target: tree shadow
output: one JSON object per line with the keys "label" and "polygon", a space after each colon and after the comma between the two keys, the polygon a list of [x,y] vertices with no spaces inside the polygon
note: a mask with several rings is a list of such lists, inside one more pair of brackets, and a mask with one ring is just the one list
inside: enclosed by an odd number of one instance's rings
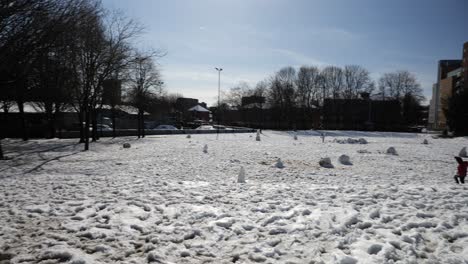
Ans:
{"label": "tree shadow", "polygon": [[47,159],[43,162],[39,164],[31,169],[30,169],[23,173],[26,174],[36,171],[40,169],[45,165],[50,162],[59,160],[59,159],[70,156],[75,155],[81,152],[82,151],[77,151],[72,153],[59,156],[49,159]]}

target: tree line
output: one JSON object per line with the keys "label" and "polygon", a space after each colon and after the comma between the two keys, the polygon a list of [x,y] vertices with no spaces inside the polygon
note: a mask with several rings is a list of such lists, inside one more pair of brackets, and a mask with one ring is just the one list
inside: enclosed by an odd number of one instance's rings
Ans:
{"label": "tree line", "polygon": [[358,65],[347,65],[343,67],[329,66],[321,68],[314,66],[302,66],[298,69],[288,66],[281,69],[264,80],[260,81],[253,88],[247,82],[242,82],[230,88],[228,92],[224,94],[221,107],[242,109],[242,97],[253,96],[264,97],[269,108],[278,109],[276,118],[282,120],[291,120],[297,108],[303,109],[306,113],[315,109],[323,107],[325,99],[359,99],[364,94],[376,100],[397,100],[401,103],[403,121],[409,124],[413,121],[414,112],[424,99],[420,83],[417,80],[416,76],[408,71],[402,70],[383,74],[376,82],[372,79],[368,70]]}
{"label": "tree line", "polygon": [[138,136],[144,136],[143,115],[146,103],[151,98],[163,94],[161,77],[156,61],[166,54],[160,50],[142,50],[137,47],[137,40],[142,34],[142,26],[132,19],[125,17],[122,13],[105,10],[99,0],[1,0],[0,5],[0,99],[2,112],[7,113],[12,105],[16,103],[21,121],[22,139],[28,140],[28,126],[24,111],[25,102],[34,101],[45,113],[49,125],[51,138],[55,136],[57,115],[66,107],[72,107],[77,113],[80,124],[80,142],[85,144],[85,150],[89,149],[89,137],[94,141],[98,139],[97,130],[97,113],[106,101],[114,108],[118,100],[105,95],[105,87],[109,80],[118,80],[122,82],[130,103],[139,109]]}

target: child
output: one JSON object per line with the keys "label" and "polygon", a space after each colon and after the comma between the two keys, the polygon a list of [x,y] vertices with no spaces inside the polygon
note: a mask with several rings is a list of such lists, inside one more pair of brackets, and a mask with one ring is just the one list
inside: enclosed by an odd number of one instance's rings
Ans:
{"label": "child", "polygon": [[468,161],[463,161],[462,158],[458,157],[455,157],[458,163],[459,164],[457,168],[458,172],[454,177],[457,184],[460,184],[460,181],[463,185],[464,184],[464,180],[466,176],[467,173]]}

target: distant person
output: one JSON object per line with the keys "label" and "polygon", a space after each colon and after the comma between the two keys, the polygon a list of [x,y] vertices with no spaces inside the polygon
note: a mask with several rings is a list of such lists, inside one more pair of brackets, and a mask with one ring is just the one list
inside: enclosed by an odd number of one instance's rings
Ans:
{"label": "distant person", "polygon": [[458,163],[457,171],[457,175],[454,176],[454,178],[457,184],[464,184],[464,180],[466,176],[467,173],[468,161],[463,161],[461,157],[455,157],[455,158]]}
{"label": "distant person", "polygon": [[321,132],[321,136],[322,142],[323,144],[325,140],[325,133],[323,132]]}

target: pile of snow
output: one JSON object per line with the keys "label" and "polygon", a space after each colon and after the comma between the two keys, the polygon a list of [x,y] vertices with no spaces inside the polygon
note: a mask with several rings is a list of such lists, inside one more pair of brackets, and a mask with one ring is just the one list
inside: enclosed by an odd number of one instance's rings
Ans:
{"label": "pile of snow", "polygon": [[393,147],[389,147],[386,152],[387,154],[392,155],[398,155],[398,154],[395,148]]}
{"label": "pile of snow", "polygon": [[276,168],[284,168],[284,165],[281,159],[282,158],[278,158],[275,165]]}
{"label": "pile of snow", "polygon": [[260,134],[260,130],[257,130],[256,139],[256,141],[261,141]]}
{"label": "pile of snow", "polygon": [[461,157],[468,157],[466,147],[464,147],[460,150],[459,155]]}
{"label": "pile of snow", "polygon": [[206,143],[203,148],[203,152],[206,153],[208,153],[208,146]]}
{"label": "pile of snow", "polygon": [[333,164],[332,163],[330,158],[328,157],[324,157],[326,158],[322,158],[319,162],[319,164],[321,167],[328,168],[334,168]]}
{"label": "pile of snow", "polygon": [[335,139],[334,142],[341,144],[368,144],[367,140],[363,138],[356,139],[350,138],[346,138],[348,139]]}
{"label": "pile of snow", "polygon": [[240,171],[238,175],[238,179],[237,182],[239,183],[243,183],[247,182],[245,180],[245,170],[243,166],[240,169]]}
{"label": "pile of snow", "polygon": [[340,156],[339,159],[338,159],[341,164],[346,165],[353,165],[351,161],[350,162],[350,157],[346,155],[345,156],[344,154]]}
{"label": "pile of snow", "polygon": [[131,144],[129,143],[124,143],[123,146],[123,148],[130,148],[131,146]]}

